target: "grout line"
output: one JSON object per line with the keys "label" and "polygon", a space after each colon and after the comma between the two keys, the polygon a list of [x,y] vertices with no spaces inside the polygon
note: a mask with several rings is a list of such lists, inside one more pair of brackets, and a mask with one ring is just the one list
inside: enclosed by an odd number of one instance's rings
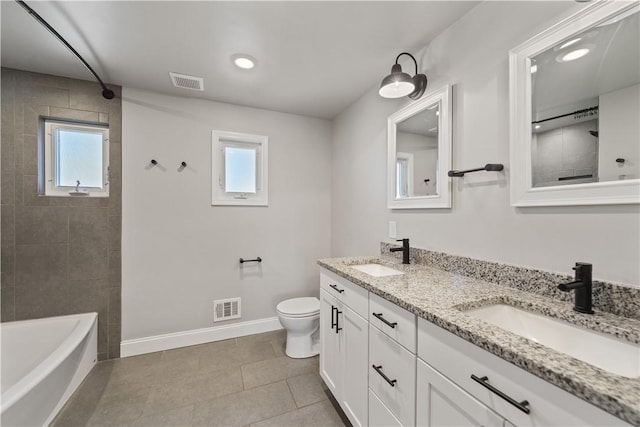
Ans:
{"label": "grout line", "polygon": [[285,378],[285,382],[289,391],[295,406],[298,410],[300,407],[298,404],[297,400],[296,400],[290,385],[287,378],[286,380]]}

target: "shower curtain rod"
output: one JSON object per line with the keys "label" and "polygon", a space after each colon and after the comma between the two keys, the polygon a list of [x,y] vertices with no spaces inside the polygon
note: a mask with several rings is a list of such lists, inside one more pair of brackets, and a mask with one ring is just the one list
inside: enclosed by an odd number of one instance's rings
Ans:
{"label": "shower curtain rod", "polygon": [[533,121],[532,124],[538,124],[560,118],[567,117],[572,115],[577,116],[576,118],[582,118],[579,116],[595,115],[599,109],[599,105],[579,110],[569,113],[553,117],[537,121]]}
{"label": "shower curtain rod", "polygon": [[102,96],[107,99],[114,99],[115,94],[112,90],[108,88],[102,80],[89,64],[84,59],[50,24],[29,6],[22,0],[14,0],[23,8],[37,21],[43,26],[61,42],[73,53],[94,76],[100,84],[103,90],[102,92]]}

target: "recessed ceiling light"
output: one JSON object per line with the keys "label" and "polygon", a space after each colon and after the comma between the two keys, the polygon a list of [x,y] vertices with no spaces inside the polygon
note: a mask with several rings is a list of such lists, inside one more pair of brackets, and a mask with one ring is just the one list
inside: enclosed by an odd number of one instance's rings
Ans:
{"label": "recessed ceiling light", "polygon": [[561,50],[575,44],[582,40],[582,37],[578,37],[570,40],[558,46],[555,50]]}
{"label": "recessed ceiling light", "polygon": [[231,57],[232,61],[238,68],[245,69],[251,69],[255,67],[256,61],[253,57],[245,54],[236,54]]}
{"label": "recessed ceiling light", "polygon": [[533,74],[537,72],[537,64],[533,64],[530,69],[530,73]]}
{"label": "recessed ceiling light", "polygon": [[535,124],[535,129],[537,129],[541,128],[541,125],[537,124],[536,126]]}
{"label": "recessed ceiling light", "polygon": [[556,59],[559,62],[566,62],[575,60],[580,58],[586,55],[590,52],[590,49],[586,47],[582,47],[569,52],[568,53],[559,55]]}

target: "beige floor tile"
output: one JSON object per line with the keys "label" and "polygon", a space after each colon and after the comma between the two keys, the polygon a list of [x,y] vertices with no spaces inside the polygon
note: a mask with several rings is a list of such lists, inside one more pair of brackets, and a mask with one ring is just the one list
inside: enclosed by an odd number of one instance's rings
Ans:
{"label": "beige floor tile", "polygon": [[177,381],[160,385],[152,389],[144,409],[144,416],[163,412],[169,409],[180,407],[207,400],[213,399],[217,397],[233,393],[237,393],[243,389],[241,375],[239,368],[214,371],[193,381]]}
{"label": "beige floor tile", "polygon": [[196,404],[194,412],[193,426],[242,426],[279,415],[294,410],[296,407],[288,387],[285,381],[280,382],[222,397],[217,399]]}
{"label": "beige floor tile", "polygon": [[327,399],[326,388],[319,374],[317,373],[311,373],[287,379],[287,382],[292,392],[296,404],[299,408],[322,401]]}
{"label": "beige floor tile", "polygon": [[318,356],[310,358],[302,359],[293,359],[286,357],[282,357],[249,364],[242,366],[243,381],[245,389],[249,389],[255,387],[283,380],[292,377],[314,372],[318,372]]}
{"label": "beige floor tile", "polygon": [[286,332],[283,328],[278,330],[272,331],[259,334],[250,335],[237,338],[238,345],[249,342],[268,342],[284,340],[286,336]]}
{"label": "beige floor tile", "polygon": [[88,421],[87,426],[119,426],[124,425],[140,417],[147,399],[146,396],[130,399],[110,399],[99,404]]}
{"label": "beige floor tile", "polygon": [[192,421],[194,405],[191,405],[175,409],[165,412],[143,417],[138,419],[130,424],[130,426],[141,427],[171,427],[190,426]]}
{"label": "beige floor tile", "polygon": [[295,426],[306,427],[317,426],[321,427],[338,426],[344,426],[344,424],[329,401],[327,400],[290,412],[281,415],[276,417],[253,424],[251,426]]}
{"label": "beige floor tile", "polygon": [[293,414],[280,420],[284,423],[302,414],[296,412],[296,407],[315,408],[307,410],[309,419],[321,419],[322,412],[315,402],[325,398],[318,375],[318,358],[294,359],[283,357],[285,335],[284,330],[127,358],[99,362],[94,368],[51,425],[55,427],[69,427],[93,425],[164,425],[183,426],[194,422],[198,425],[245,425],[289,413]]}

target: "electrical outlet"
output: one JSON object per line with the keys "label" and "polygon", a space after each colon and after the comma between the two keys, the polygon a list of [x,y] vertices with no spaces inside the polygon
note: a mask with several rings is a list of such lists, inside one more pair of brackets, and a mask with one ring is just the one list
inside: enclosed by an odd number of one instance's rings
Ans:
{"label": "electrical outlet", "polygon": [[396,221],[389,221],[389,238],[396,238],[397,236],[397,230]]}

